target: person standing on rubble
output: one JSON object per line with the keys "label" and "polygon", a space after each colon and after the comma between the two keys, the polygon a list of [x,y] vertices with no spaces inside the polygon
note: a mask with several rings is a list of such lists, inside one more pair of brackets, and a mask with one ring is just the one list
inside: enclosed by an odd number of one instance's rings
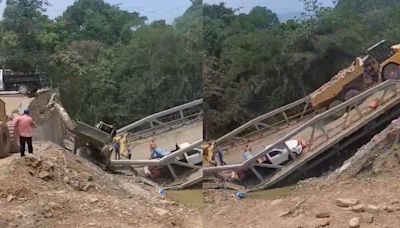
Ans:
{"label": "person standing on rubble", "polygon": [[214,160],[219,160],[220,166],[223,166],[228,164],[225,162],[223,156],[224,158],[224,153],[222,149],[219,147],[218,146],[216,153],[216,158],[218,158]]}
{"label": "person standing on rubble", "polygon": [[35,126],[35,124],[33,120],[30,116],[30,112],[28,109],[24,110],[23,114],[19,116],[15,119],[15,123],[14,127],[17,131],[19,136],[21,157],[25,157],[25,149],[26,143],[28,147],[28,151],[31,155],[33,152],[33,147],[32,143],[33,129]]}
{"label": "person standing on rubble", "polygon": [[114,149],[115,153],[115,160],[119,160],[120,158],[120,145],[118,141],[114,141],[113,144]]}

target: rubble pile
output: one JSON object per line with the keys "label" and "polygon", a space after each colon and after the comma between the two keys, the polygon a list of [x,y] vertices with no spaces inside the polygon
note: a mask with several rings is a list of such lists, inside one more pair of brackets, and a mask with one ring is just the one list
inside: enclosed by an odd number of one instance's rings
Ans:
{"label": "rubble pile", "polygon": [[348,160],[338,169],[329,176],[334,177],[340,177],[342,178],[355,177],[359,175],[375,175],[379,173],[391,172],[398,168],[398,164],[400,161],[400,152],[398,145],[400,141],[400,118],[392,121],[391,124],[378,134],[373,137],[370,142],[361,147],[353,157]]}
{"label": "rubble pile", "polygon": [[26,164],[29,168],[29,174],[35,177],[42,179],[46,181],[57,181],[62,182],[66,184],[70,187],[76,190],[84,191],[88,191],[91,187],[95,187],[92,183],[93,177],[89,174],[85,172],[78,172],[74,170],[70,169],[64,164],[60,164],[58,159],[51,159],[45,158],[43,159],[38,156],[32,155],[28,155],[25,160]]}
{"label": "rubble pile", "polygon": [[0,211],[0,227],[202,227],[200,213],[197,209],[188,207],[166,199],[161,199],[157,191],[134,180],[136,177],[109,174],[82,158],[78,157],[56,145],[50,142],[39,142],[34,145],[34,153],[21,158],[19,154],[15,154],[0,160]]}

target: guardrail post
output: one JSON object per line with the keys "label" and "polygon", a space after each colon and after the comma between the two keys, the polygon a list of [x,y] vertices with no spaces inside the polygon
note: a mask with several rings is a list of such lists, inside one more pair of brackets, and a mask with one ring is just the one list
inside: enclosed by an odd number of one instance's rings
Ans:
{"label": "guardrail post", "polygon": [[343,124],[343,128],[346,128],[347,121],[350,115],[351,109],[351,107],[348,107],[346,112],[346,116]]}
{"label": "guardrail post", "polygon": [[282,114],[285,119],[285,120],[287,123],[288,126],[289,124],[289,120],[287,115],[285,111],[283,111]]}
{"label": "guardrail post", "polygon": [[184,119],[184,115],[182,110],[178,111],[180,112],[180,116],[183,120]]}
{"label": "guardrail post", "polygon": [[305,112],[306,112],[308,107],[310,103],[310,101],[307,101],[304,107],[301,115],[300,118],[303,118],[305,114]]}
{"label": "guardrail post", "polygon": [[315,132],[315,126],[313,126],[312,129],[310,140],[308,147],[308,152],[310,152],[311,151],[311,147],[313,143],[313,140]]}
{"label": "guardrail post", "polygon": [[354,107],[356,108],[355,109],[358,114],[360,116],[360,120],[363,116],[363,114],[358,105]]}
{"label": "guardrail post", "polygon": [[381,102],[383,102],[385,97],[387,93],[387,89],[385,88],[383,93],[380,99]]}

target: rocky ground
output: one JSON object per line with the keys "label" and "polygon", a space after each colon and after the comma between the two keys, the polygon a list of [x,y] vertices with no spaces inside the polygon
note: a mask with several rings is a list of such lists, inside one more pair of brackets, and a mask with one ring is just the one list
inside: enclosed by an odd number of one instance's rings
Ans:
{"label": "rocky ground", "polygon": [[290,190],[282,190],[285,194],[271,196],[269,191],[256,194],[260,197],[254,197],[249,193],[244,200],[237,200],[232,191],[213,190],[205,191],[205,211],[203,216],[207,218],[204,222],[205,227],[269,227],[273,228],[300,227],[387,227],[400,228],[400,150],[398,142],[398,133],[400,133],[400,121],[396,120],[357,152],[355,156],[350,159],[336,171],[325,177],[306,180],[299,183]]}
{"label": "rocky ground", "polygon": [[351,220],[358,224],[351,227],[400,227],[400,182],[396,176],[392,178],[369,179],[342,181],[324,181],[304,184],[300,189],[294,190],[287,195],[274,199],[269,200],[263,199],[251,199],[237,200],[232,192],[214,191],[206,192],[206,204],[204,217],[208,219],[204,221],[205,227],[260,227],[275,228],[298,227],[350,227],[349,225]]}
{"label": "rocky ground", "polygon": [[22,158],[17,154],[0,160],[0,227],[202,227],[202,219],[199,211],[166,199],[161,199],[156,189],[147,187],[132,177],[108,174],[83,159],[76,157],[69,153],[64,153],[62,149],[51,143],[36,143],[34,154]]}

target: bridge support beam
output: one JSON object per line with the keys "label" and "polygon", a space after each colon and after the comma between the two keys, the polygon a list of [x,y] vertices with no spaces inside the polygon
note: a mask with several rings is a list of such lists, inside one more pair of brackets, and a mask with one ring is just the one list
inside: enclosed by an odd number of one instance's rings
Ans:
{"label": "bridge support beam", "polygon": [[167,166],[172,175],[175,181],[176,180],[178,179],[178,178],[172,166],[170,165],[172,164],[168,164]]}
{"label": "bridge support beam", "polygon": [[263,180],[263,176],[256,170],[254,166],[250,167],[250,168],[252,171],[257,177],[261,182]]}

